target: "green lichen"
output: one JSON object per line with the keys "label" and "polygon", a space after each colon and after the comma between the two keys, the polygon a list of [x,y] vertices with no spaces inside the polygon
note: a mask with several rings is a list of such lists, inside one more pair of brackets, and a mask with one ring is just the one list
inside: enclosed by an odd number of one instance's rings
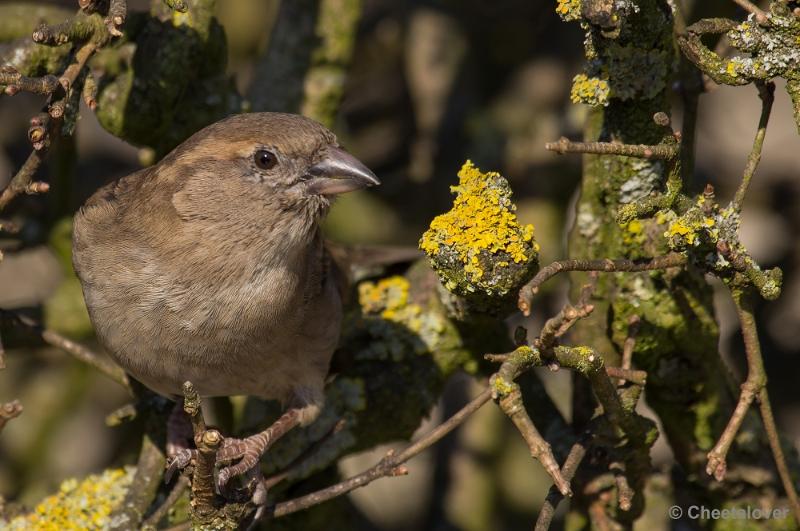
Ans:
{"label": "green lichen", "polygon": [[9,521],[0,520],[0,527],[10,531],[18,530],[57,531],[75,531],[107,529],[111,523],[111,512],[123,500],[135,470],[131,467],[123,469],[111,469],[97,475],[91,475],[81,481],[74,479],[65,480],[61,485],[58,492],[42,500],[31,513],[17,517]]}
{"label": "green lichen", "polygon": [[511,200],[511,191],[507,181],[497,172],[483,173],[468,160],[459,172],[459,185],[451,188],[456,195],[452,209],[434,219],[420,241],[420,247],[429,257],[433,266],[446,288],[457,295],[468,297],[475,294],[493,297],[504,297],[520,286],[532,276],[538,264],[539,247],[533,237],[533,225],[520,225],[515,214],[516,207]]}

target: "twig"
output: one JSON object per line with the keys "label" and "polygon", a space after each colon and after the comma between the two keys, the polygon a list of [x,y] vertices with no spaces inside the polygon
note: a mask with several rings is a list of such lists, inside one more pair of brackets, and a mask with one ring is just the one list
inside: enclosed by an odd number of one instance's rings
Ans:
{"label": "twig", "polygon": [[486,389],[474,399],[446,421],[398,454],[389,453],[375,465],[369,469],[337,484],[303,496],[277,504],[267,512],[273,517],[281,517],[319,504],[364,486],[382,477],[404,475],[408,471],[401,465],[437,442],[461,424],[471,415],[491,399],[491,389]]}
{"label": "twig", "polygon": [[197,451],[196,464],[191,483],[191,503],[192,521],[203,520],[216,512],[216,506],[217,497],[215,490],[214,472],[216,461],[217,451],[222,443],[223,438],[219,431],[213,429],[209,429],[194,437],[197,443]]}
{"label": "twig", "polygon": [[10,402],[5,403],[0,406],[0,432],[2,430],[8,421],[19,416],[23,412],[23,407],[18,400],[14,400]]}
{"label": "twig", "polygon": [[182,387],[184,398],[183,407],[185,412],[190,418],[195,439],[198,439],[206,430],[206,426],[202,410],[200,396],[190,381],[185,381]]}
{"label": "twig", "polygon": [[618,380],[618,385],[626,381],[628,381],[634,384],[642,386],[646,385],[646,381],[647,375],[646,371],[625,369],[619,367],[607,366],[605,369],[609,377],[614,378]]}
{"label": "twig", "polygon": [[684,266],[687,262],[687,257],[679,253],[669,253],[669,254],[649,259],[632,260],[628,259],[603,259],[591,260],[573,259],[554,262],[540,270],[532,280],[520,289],[518,305],[520,309],[526,316],[530,314],[533,296],[544,282],[562,272],[569,271],[625,272],[636,272],[671,268]]}
{"label": "twig", "polygon": [[800,521],[800,502],[784,457],[772,412],[766,387],[766,378],[756,325],[749,294],[736,289],[733,294],[741,326],[748,367],[748,374],[741,391],[738,403],[720,439],[708,455],[707,474],[713,474],[718,481],[723,480],[726,470],[726,455],[753,400],[758,397],[762,419],[778,473],[785,489],[796,521]]}
{"label": "twig", "polygon": [[[638,315],[631,315],[628,321],[628,333],[623,345],[621,364],[620,368],[626,371],[631,369],[633,353],[635,348],[636,340],[640,324],[640,319]],[[617,384],[623,384],[622,379]]]}
{"label": "twig", "polygon": [[593,305],[586,303],[579,303],[576,307],[567,303],[557,315],[547,320],[542,328],[539,336],[534,342],[534,346],[544,351],[549,351],[556,343],[558,338],[564,335],[578,320],[589,316],[594,309]]}
{"label": "twig", "polygon": [[47,95],[53,92],[59,85],[58,78],[53,75],[47,75],[33,78],[25,76],[12,67],[2,67],[0,70],[0,85],[5,85],[5,93],[8,95],[13,95],[21,91]]}
{"label": "twig", "polygon": [[[571,496],[570,482],[563,477],[550,445],[541,435],[533,423],[523,404],[521,390],[517,384],[513,384],[515,388],[500,398],[499,405],[502,411],[512,420],[528,446],[532,457],[540,461],[542,466],[552,479],[555,486],[564,496]],[[504,365],[511,361],[507,360]]]}
{"label": "twig", "polygon": [[568,153],[583,153],[607,155],[617,155],[653,159],[673,159],[679,155],[679,146],[674,144],[640,145],[603,142],[574,142],[562,136],[558,141],[545,143],[545,149],[561,154]]}
{"label": "twig", "polygon": [[79,360],[95,368],[130,391],[132,387],[124,370],[113,362],[88,348],[65,337],[52,330],[45,329],[39,324],[24,316],[0,309],[0,316],[7,316],[11,321],[21,325],[40,336],[44,342],[68,353]]}
{"label": "twig", "polygon": [[121,36],[123,32],[119,29],[124,25],[127,13],[127,0],[110,0],[107,18],[105,20],[106,25],[110,34],[114,36]]}
{"label": "twig", "polygon": [[544,360],[539,350],[533,347],[521,346],[508,355],[497,372],[489,379],[493,397],[498,403],[501,409],[513,422],[523,437],[529,448],[532,456],[540,461],[544,469],[551,477],[554,484],[564,496],[571,496],[570,483],[561,476],[560,468],[550,446],[537,430],[524,406],[520,387],[515,380],[524,372],[534,366],[543,364]]}
{"label": "twig", "polygon": [[33,119],[28,133],[34,149],[25,162],[0,195],[0,212],[20,193],[30,193],[35,190],[45,190],[40,186],[34,188],[30,187],[33,177],[41,164],[49,147],[51,139],[60,132],[64,107],[70,89],[85,66],[88,60],[97,48],[97,44],[93,42],[86,42],[75,53],[73,62],[69,65],[58,79],[62,89],[52,93],[48,104],[48,114],[41,115]]}
{"label": "twig", "polygon": [[25,192],[28,185],[32,182],[32,178],[43,161],[45,153],[38,150],[33,150],[23,165],[0,194],[0,212],[18,195]]}
{"label": "twig", "polygon": [[175,484],[165,500],[143,523],[143,529],[148,528],[155,529],[160,521],[166,516],[171,508],[178,502],[190,483],[188,475],[182,474],[178,476]]}
{"label": "twig", "polygon": [[625,471],[625,464],[621,462],[614,462],[609,467],[613,475],[617,489],[617,494],[618,506],[622,511],[626,511],[630,510],[632,504],[632,500],[635,494],[628,481]]}
{"label": "twig", "polygon": [[96,15],[80,15],[59,24],[54,25],[40,24],[32,35],[33,42],[50,46],[59,46],[71,42],[79,42],[93,39],[97,42],[101,42],[105,40],[107,31],[104,22],[100,16]]}
{"label": "twig", "polygon": [[769,19],[767,13],[748,0],[731,0],[735,3],[744,9],[748,12],[753,14],[757,22],[761,25],[763,25],[767,23]]}
{"label": "twig", "polygon": [[773,105],[775,86],[773,82],[764,83],[756,82],[759,96],[762,101],[762,108],[757,131],[750,154],[748,155],[742,180],[732,202],[732,206],[737,212],[741,210],[743,201],[747,192],[752,178],[760,161],[763,146],[767,127]]}
{"label": "twig", "polygon": [[[572,480],[581,462],[586,455],[589,438],[589,434],[585,434],[582,438],[573,445],[561,469],[561,475],[568,482]],[[550,525],[556,509],[560,501],[564,499],[564,495],[553,485],[550,489],[538,516],[535,526],[534,531],[547,531]]]}

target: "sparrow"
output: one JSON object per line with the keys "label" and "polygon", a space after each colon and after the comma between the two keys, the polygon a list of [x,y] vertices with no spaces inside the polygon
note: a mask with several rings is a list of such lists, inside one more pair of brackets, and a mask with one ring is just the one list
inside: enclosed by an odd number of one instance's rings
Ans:
{"label": "sparrow", "polygon": [[110,356],[132,376],[160,395],[180,401],[183,382],[191,381],[201,396],[249,395],[282,402],[285,412],[269,429],[245,439],[226,439],[217,457],[220,462],[240,461],[219,471],[219,484],[254,467],[272,442],[292,428],[307,425],[318,416],[324,400],[323,387],[340,332],[342,316],[342,280],[324,244],[320,224],[337,194],[381,184],[367,167],[340,147],[334,134],[320,124],[302,116],[279,113],[250,113],[230,116],[197,132],[156,164],[122,178],[98,190],[75,215],[73,234],[73,262],[97,337]]}

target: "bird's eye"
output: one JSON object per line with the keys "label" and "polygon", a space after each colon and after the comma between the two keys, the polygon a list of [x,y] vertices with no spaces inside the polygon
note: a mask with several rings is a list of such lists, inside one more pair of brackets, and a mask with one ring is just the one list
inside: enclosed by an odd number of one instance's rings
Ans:
{"label": "bird's eye", "polygon": [[266,170],[273,168],[277,162],[277,158],[274,153],[267,150],[260,150],[255,153],[254,158],[255,164],[260,168]]}

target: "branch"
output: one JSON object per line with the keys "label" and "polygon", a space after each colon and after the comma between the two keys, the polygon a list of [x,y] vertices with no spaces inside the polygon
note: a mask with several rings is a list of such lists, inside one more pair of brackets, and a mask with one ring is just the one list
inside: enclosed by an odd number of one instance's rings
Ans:
{"label": "branch", "polygon": [[678,144],[639,145],[610,142],[572,142],[565,137],[561,137],[558,141],[546,143],[545,148],[560,154],[569,153],[585,153],[605,155],[617,155],[653,159],[663,159],[667,160],[675,158],[679,155],[680,149]]}
{"label": "branch", "polygon": [[718,481],[722,481],[726,472],[726,456],[753,400],[758,397],[762,419],[778,473],[785,489],[796,521],[800,522],[800,503],[781,446],[766,387],[766,377],[754,315],[748,293],[736,289],[733,296],[741,326],[748,366],[748,375],[742,386],[738,403],[720,439],[708,455],[707,473],[714,476]]}
{"label": "branch", "polygon": [[33,145],[34,149],[22,167],[12,179],[0,195],[0,212],[20,193],[35,193],[47,190],[41,185],[32,186],[33,177],[41,164],[50,145],[51,138],[60,132],[65,106],[70,90],[91,56],[97,50],[97,43],[89,42],[81,46],[74,54],[74,61],[67,67],[59,78],[60,86],[57,91],[50,94],[48,105],[48,114],[40,115],[31,120],[31,126],[28,135]]}
{"label": "branch", "polygon": [[762,149],[774,99],[775,86],[773,82],[763,83],[757,82],[759,97],[762,101],[762,108],[757,131],[750,154],[748,155],[741,183],[732,202],[732,206],[737,212],[741,211],[742,204],[749,187],[752,178],[760,161]]}
{"label": "branch", "polygon": [[59,85],[58,78],[53,75],[46,75],[32,78],[23,75],[14,68],[8,66],[0,68],[0,85],[5,85],[5,93],[8,95],[13,95],[21,91],[47,95],[51,94]]}
{"label": "branch", "polygon": [[528,446],[532,456],[540,461],[544,469],[551,477],[554,484],[563,495],[571,497],[571,491],[569,483],[561,474],[559,466],[552,452],[551,446],[545,441],[534,425],[523,404],[521,391],[519,385],[515,381],[517,377],[539,360],[535,360],[536,351],[530,347],[524,346],[517,349],[509,355],[495,375],[491,377],[490,382],[493,398],[498,399],[500,408],[512,421],[518,429]]}
{"label": "branch", "polygon": [[46,343],[64,351],[81,361],[95,368],[131,392],[131,387],[127,375],[123,369],[114,362],[82,345],[67,338],[51,330],[44,328],[39,324],[24,316],[0,309],[0,316],[9,318],[11,322],[23,326],[40,337]]}
{"label": "branch", "polygon": [[632,260],[628,259],[599,259],[593,260],[573,259],[554,262],[540,270],[532,280],[520,289],[518,305],[520,309],[526,316],[530,314],[533,296],[537,293],[541,285],[551,278],[564,271],[628,272],[637,272],[681,267],[687,264],[687,257],[679,253],[672,253],[649,259]]}
{"label": "branch", "polygon": [[155,529],[160,521],[167,515],[169,511],[179,500],[189,485],[189,477],[185,473],[178,476],[174,486],[162,504],[143,522],[142,529],[144,530],[150,528]]}
{"label": "branch", "polygon": [[85,42],[93,39],[96,43],[103,43],[108,38],[108,30],[105,25],[105,21],[97,14],[85,16],[80,14],[69,20],[56,25],[40,24],[32,34],[32,38],[35,43],[51,46],[58,46],[72,42]]}
{"label": "branch", "polygon": [[446,421],[398,454],[390,452],[373,467],[359,474],[330,487],[290,500],[276,504],[267,512],[273,517],[281,517],[319,504],[367,485],[380,478],[407,474],[407,469],[401,465],[437,442],[461,424],[471,415],[491,399],[491,389],[486,389],[474,399]]}
{"label": "branch", "polygon": [[[561,474],[564,479],[569,482],[572,480],[579,466],[587,452],[588,441],[590,437],[587,433],[572,446],[561,470]],[[561,500],[565,497],[554,485],[550,489],[541,509],[535,525],[534,531],[547,531],[550,525],[556,509]]]}
{"label": "branch", "polygon": [[764,25],[768,23],[768,14],[748,0],[731,0],[735,3],[744,9],[748,12],[754,15],[756,20],[760,25]]}

